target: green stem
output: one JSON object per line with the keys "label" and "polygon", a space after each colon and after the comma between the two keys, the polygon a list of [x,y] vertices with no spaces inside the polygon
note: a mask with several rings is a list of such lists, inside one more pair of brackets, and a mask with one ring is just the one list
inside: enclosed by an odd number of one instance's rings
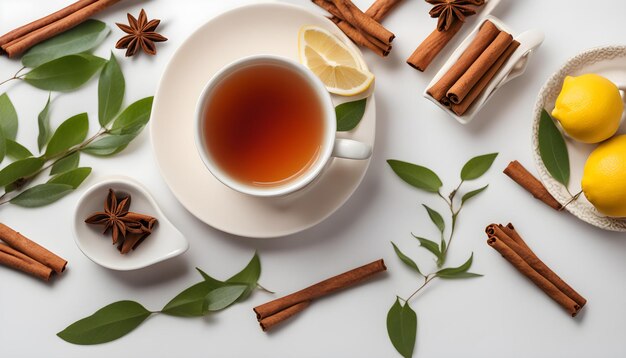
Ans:
{"label": "green stem", "polygon": [[[39,175],[43,172],[56,164],[57,162],[70,155],[81,150],[94,141],[103,135],[108,133],[110,131],[105,128],[101,128],[97,133],[80,144],[63,152],[45,159],[49,163],[36,172],[28,176],[18,179],[24,181],[20,188],[25,188],[27,183]],[[7,204],[12,199],[9,199],[4,201],[0,202],[0,205]],[[5,193],[0,196],[0,200],[5,197],[9,193]],[[21,192],[21,190],[16,190],[16,192]]]}
{"label": "green stem", "polygon": [[257,283],[257,288],[261,290],[271,294],[275,294],[275,292],[270,290],[269,290],[261,285]]}
{"label": "green stem", "polygon": [[22,79],[20,78],[24,76],[25,75],[20,75],[18,74],[26,68],[27,67],[23,67],[17,71],[14,75],[14,76],[8,79],[1,82],[0,81],[0,85],[2,85],[10,81],[18,79]]}
{"label": "green stem", "polygon": [[437,277],[432,274],[430,274],[425,277],[425,280],[423,284],[406,299],[404,301],[407,303],[418,293],[433,280]]}
{"label": "green stem", "polygon": [[[570,194],[572,197],[566,204],[562,205],[560,209],[558,210],[560,211],[564,210],[569,204],[577,200],[583,192],[581,189],[579,192],[574,195]],[[569,189],[568,192],[569,194]]]}

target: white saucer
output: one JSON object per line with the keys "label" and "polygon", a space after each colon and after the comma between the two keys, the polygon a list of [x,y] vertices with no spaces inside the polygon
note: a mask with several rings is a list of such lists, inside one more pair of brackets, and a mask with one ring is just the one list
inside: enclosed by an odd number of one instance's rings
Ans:
{"label": "white saucer", "polygon": [[[562,204],[567,203],[571,198],[564,186],[557,181],[549,174],[542,161],[539,153],[538,134],[539,121],[542,109],[545,108],[550,114],[553,109],[556,99],[561,90],[564,78],[568,75],[575,76],[587,73],[594,73],[604,76],[623,89],[626,84],[626,46],[608,46],[587,50],[571,58],[556,72],[548,79],[538,94],[533,116],[533,134],[532,142],[535,161],[541,180],[551,194]],[[626,232],[626,219],[607,217],[597,211],[583,194],[576,200],[566,206],[566,210],[585,222],[606,230]],[[569,191],[573,193],[580,191],[584,165],[589,155],[597,146],[596,144],[586,144],[575,141],[566,135],[565,138],[570,160],[570,172]],[[618,134],[626,133],[626,121],[622,121]]]}
{"label": "white saucer", "polygon": [[[186,209],[202,221],[220,230],[240,236],[266,238],[288,235],[304,230],[322,221],[342,206],[358,187],[369,165],[369,160],[364,161],[335,159],[318,180],[299,192],[285,197],[271,198],[257,198],[238,193],[225,186],[212,176],[202,163],[194,144],[194,112],[197,99],[207,81],[223,66],[239,58],[255,54],[275,54],[298,60],[298,29],[304,25],[315,25],[323,27],[340,37],[359,54],[361,53],[334,24],[324,17],[297,6],[279,3],[263,3],[236,8],[214,18],[201,27],[184,42],[171,59],[161,80],[154,102],[151,121],[151,136],[154,152],[163,177],[174,194]],[[356,129],[338,136],[357,140],[373,145],[375,137],[375,102],[372,94],[368,100],[364,117]],[[337,98],[335,104],[356,98]]]}

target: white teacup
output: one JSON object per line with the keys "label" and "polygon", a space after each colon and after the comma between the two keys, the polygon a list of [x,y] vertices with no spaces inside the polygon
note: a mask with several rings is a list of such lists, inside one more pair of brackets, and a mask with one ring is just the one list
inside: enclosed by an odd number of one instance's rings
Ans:
{"label": "white teacup", "polygon": [[[227,65],[215,74],[206,85],[197,101],[195,117],[195,143],[200,156],[208,170],[221,182],[232,189],[245,194],[262,197],[280,196],[295,192],[313,182],[323,171],[333,157],[361,160],[369,158],[371,154],[371,146],[354,140],[336,138],[336,119],[334,106],[329,93],[322,82],[308,69],[302,65],[288,58],[272,55],[254,55],[237,60]],[[254,186],[238,181],[216,163],[210,151],[204,129],[205,123],[205,110],[216,88],[224,78],[247,66],[264,64],[278,65],[293,71],[302,76],[318,98],[323,114],[323,134],[319,153],[316,160],[302,173],[287,182],[273,186]]]}

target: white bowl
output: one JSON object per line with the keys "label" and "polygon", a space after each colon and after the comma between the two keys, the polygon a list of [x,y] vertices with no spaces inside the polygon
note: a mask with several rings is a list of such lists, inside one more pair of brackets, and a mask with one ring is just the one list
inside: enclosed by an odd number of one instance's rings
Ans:
{"label": "white bowl", "polygon": [[[87,190],[79,200],[75,210],[74,227],[75,242],[84,255],[96,263],[102,266],[113,270],[124,271],[140,269],[177,256],[187,251],[189,244],[184,237],[165,216],[147,190],[139,183],[133,179],[121,176],[114,176],[102,179]],[[92,225],[85,223],[85,219],[96,211],[103,211],[105,201],[109,188],[130,194],[132,199],[130,210],[136,212],[154,216],[158,221],[155,229],[137,249],[122,255],[112,243],[110,234],[102,235],[103,226],[97,225]]]}

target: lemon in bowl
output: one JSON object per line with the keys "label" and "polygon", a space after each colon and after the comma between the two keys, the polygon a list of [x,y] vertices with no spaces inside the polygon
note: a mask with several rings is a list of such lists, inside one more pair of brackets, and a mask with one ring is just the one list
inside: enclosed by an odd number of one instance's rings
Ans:
{"label": "lemon in bowl", "polygon": [[558,121],[565,132],[575,140],[585,143],[598,143],[611,137],[618,131],[623,111],[623,101],[618,88],[614,83],[602,76],[590,73],[575,77],[567,76],[564,81],[561,91],[556,101],[552,116]]}
{"label": "lemon in bowl", "polygon": [[597,210],[606,215],[612,217],[626,217],[626,135],[619,135],[599,145],[589,156],[584,167],[583,177],[581,185],[586,198],[592,203]]}

